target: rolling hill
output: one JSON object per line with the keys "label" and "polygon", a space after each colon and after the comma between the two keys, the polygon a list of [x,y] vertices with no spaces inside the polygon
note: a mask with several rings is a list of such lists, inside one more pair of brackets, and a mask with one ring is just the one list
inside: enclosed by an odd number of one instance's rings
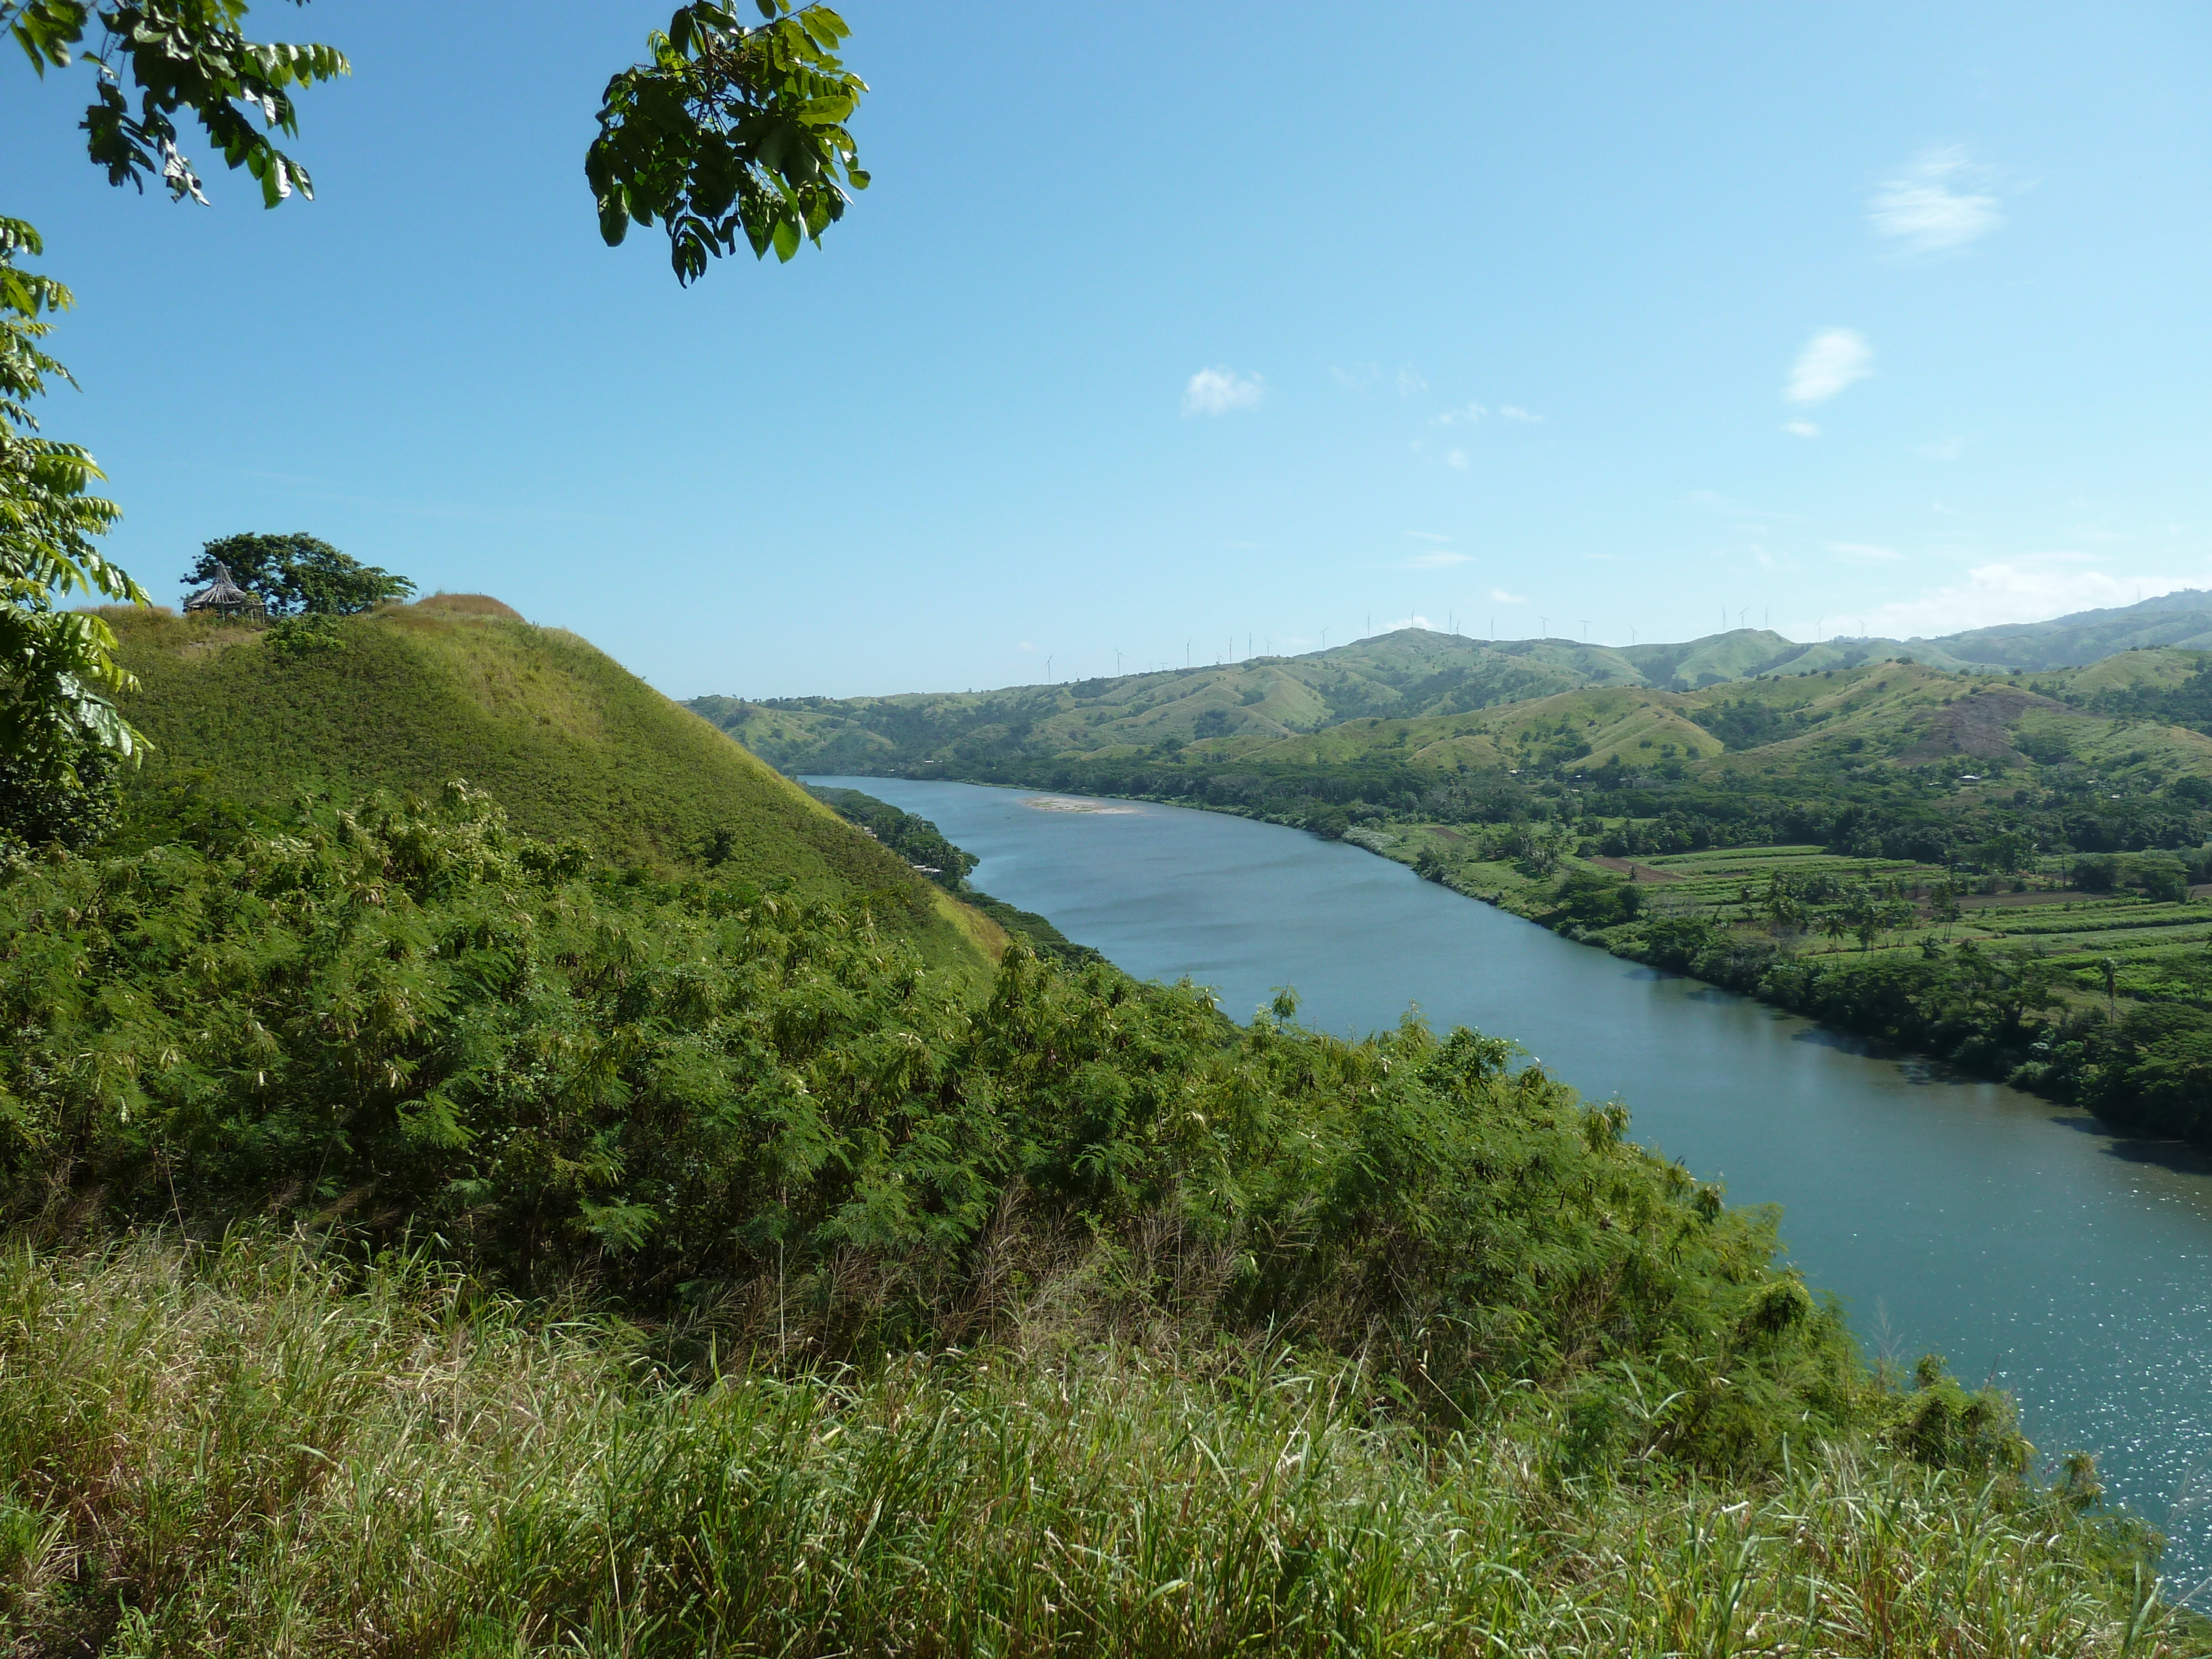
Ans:
{"label": "rolling hill", "polygon": [[997,925],[950,897],[760,761],[572,634],[531,626],[501,603],[479,596],[439,596],[314,628],[239,623],[119,608],[105,611],[143,687],[125,708],[155,747],[129,787],[137,836],[155,836],[196,798],[280,812],[302,788],[345,801],[374,792],[425,794],[453,777],[489,791],[520,829],[545,840],[583,842],[605,858],[654,871],[710,863],[754,884],[787,879],[802,891],[830,897],[881,892],[897,896],[898,924],[936,964],[977,974],[1004,946]]}
{"label": "rolling hill", "polygon": [[[1027,760],[1156,761],[1195,749],[1194,757],[1324,763],[1370,752],[1379,743],[1440,764],[1510,765],[1536,727],[1572,719],[1598,750],[1619,737],[1624,766],[1654,749],[1693,761],[1720,752],[1717,726],[1698,718],[1750,685],[1748,707],[1770,710],[1769,742],[1789,736],[1774,721],[1844,732],[1837,719],[1866,710],[1862,688],[1868,674],[1911,667],[1914,694],[1883,693],[1891,710],[1958,697],[1979,681],[2032,672],[2050,679],[2047,694],[2118,711],[2117,689],[2154,681],[2169,689],[2194,672],[2196,649],[2212,647],[2212,595],[2191,590],[2127,607],[1921,641],[1840,640],[1805,646],[1765,629],[1737,629],[1684,643],[1613,647],[1552,639],[1499,642],[1409,628],[1312,654],[996,690],[839,699],[699,697],[688,705],[783,771],[856,772],[926,768],[966,773]],[[1502,709],[1519,712],[1470,726],[1468,717]],[[1586,708],[1551,700],[1585,694],[1596,699]]]}

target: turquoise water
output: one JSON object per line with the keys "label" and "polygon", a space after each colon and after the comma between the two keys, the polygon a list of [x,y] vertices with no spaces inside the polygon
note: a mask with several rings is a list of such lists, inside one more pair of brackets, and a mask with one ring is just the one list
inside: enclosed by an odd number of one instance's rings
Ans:
{"label": "turquoise water", "polygon": [[[952,841],[981,857],[974,884],[1053,922],[1139,977],[1188,978],[1217,989],[1225,1012],[1246,1018],[1282,984],[1296,987],[1306,1024],[1352,1035],[1395,1023],[1413,1004],[1438,1029],[1462,1024],[1513,1038],[1589,1097],[1626,1100],[1637,1138],[1725,1184],[1732,1201],[1782,1204],[1785,1248],[1814,1285],[1841,1295],[1869,1347],[1909,1361],[1933,1349],[1967,1381],[1993,1379],[2018,1395],[2029,1435],[2045,1452],[2094,1452],[2112,1495],[2170,1533],[2166,1571],[2185,1590],[2212,1569],[2212,1165],[2191,1154],[2110,1136],[2087,1116],[1997,1085],[1947,1077],[1924,1063],[1884,1056],[1803,1020],[1700,983],[1629,964],[1414,877],[1403,866],[1292,830],[1184,809],[946,783],[842,777],[813,781],[860,788],[935,821]],[[1098,810],[1046,811],[1039,799]]]}

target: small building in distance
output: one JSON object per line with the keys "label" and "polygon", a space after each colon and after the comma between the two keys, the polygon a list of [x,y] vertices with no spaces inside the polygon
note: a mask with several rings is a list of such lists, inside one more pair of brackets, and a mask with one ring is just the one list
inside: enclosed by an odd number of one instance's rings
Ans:
{"label": "small building in distance", "polygon": [[236,585],[227,566],[218,562],[216,566],[216,578],[207,585],[189,593],[181,603],[184,614],[210,613],[224,617],[263,615],[264,607],[262,599]]}

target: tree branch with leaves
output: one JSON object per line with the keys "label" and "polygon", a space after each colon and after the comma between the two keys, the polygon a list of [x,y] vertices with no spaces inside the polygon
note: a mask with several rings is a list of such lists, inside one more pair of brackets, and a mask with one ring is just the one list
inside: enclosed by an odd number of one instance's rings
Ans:
{"label": "tree branch with leaves", "polygon": [[650,61],[617,74],[607,85],[586,167],[606,243],[619,246],[632,223],[665,225],[676,276],[686,285],[705,273],[709,259],[734,252],[741,235],[758,258],[772,249],[783,262],[842,217],[851,195],[870,183],[846,125],[867,88],[840,61],[836,49],[851,32],[837,14],[820,3],[792,8],[789,0],[754,0],[763,22],[748,27],[729,6],[703,1],[679,8],[666,30],[649,36]]}

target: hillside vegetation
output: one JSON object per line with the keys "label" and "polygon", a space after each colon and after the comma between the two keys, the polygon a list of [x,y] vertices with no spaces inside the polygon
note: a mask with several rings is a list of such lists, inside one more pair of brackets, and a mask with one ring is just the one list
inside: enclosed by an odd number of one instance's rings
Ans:
{"label": "hillside vegetation", "polygon": [[283,819],[301,793],[343,804],[377,792],[423,794],[456,779],[492,795],[518,829],[539,840],[576,842],[601,857],[655,872],[696,866],[751,884],[782,883],[817,898],[885,895],[887,924],[917,939],[932,961],[982,978],[1004,941],[997,926],[951,899],[776,773],[574,635],[530,626],[503,605],[481,596],[440,596],[359,617],[297,618],[272,627],[123,609],[109,611],[125,662],[142,684],[125,711],[156,745],[131,786],[125,843],[148,846],[227,815]]}
{"label": "hillside vegetation", "polygon": [[[1956,666],[1970,651],[2039,660],[2099,653],[2115,640],[2195,634],[2203,595],[2176,595],[2124,611],[1961,636],[1832,667],[1771,636],[1744,632],[1633,656],[1546,641],[1500,648],[1409,630],[1310,658],[1115,682],[1014,690],[961,702],[930,698],[708,707],[787,765],[820,764],[1156,799],[1265,817],[1356,842],[1457,888],[1626,956],[1699,976],[2094,1110],[2128,1129],[2212,1145],[2212,912],[2189,899],[2212,870],[2212,653],[2185,645],[2134,647],[2073,665],[2031,670]],[[2065,913],[1954,915],[1982,897],[2049,896]],[[1670,686],[1630,682],[1664,671]]]}
{"label": "hillside vegetation", "polygon": [[1102,963],[1070,973],[1011,948],[981,1004],[850,904],[698,872],[653,878],[526,836],[458,787],[433,798],[301,807],[283,825],[130,849],[11,857],[0,870],[0,1188],[19,1232],[0,1269],[0,1626],[23,1650],[220,1653],[1474,1652],[1519,1650],[2150,1654],[2200,1650],[2196,1627],[2158,1601],[2151,1534],[2101,1510],[2090,1465],[2039,1485],[2005,1399],[1960,1387],[1931,1356],[1906,1377],[1866,1366],[1836,1310],[1775,1262],[1775,1215],[1743,1209],[1627,1139],[1625,1108],[1592,1109],[1500,1040],[1406,1024],[1356,1043],[1300,1029],[1290,999],[1239,1028],[1194,987],[1139,984]]}
{"label": "hillside vegetation", "polygon": [[1553,639],[1489,642],[1411,627],[1319,653],[989,691],[849,698],[695,698],[690,705],[783,770],[865,774],[872,769],[974,766],[1046,758],[1118,760],[1160,756],[1202,742],[1215,758],[1356,721],[1449,717],[1593,687],[1693,693],[1765,677],[1805,677],[1908,659],[1923,666],[1969,676],[2086,666],[2118,653],[2158,647],[2194,650],[2212,647],[2212,594],[2187,591],[2130,607],[1929,640],[1840,639],[1808,646],[1764,629],[1736,629],[1683,643],[1613,647]]}

